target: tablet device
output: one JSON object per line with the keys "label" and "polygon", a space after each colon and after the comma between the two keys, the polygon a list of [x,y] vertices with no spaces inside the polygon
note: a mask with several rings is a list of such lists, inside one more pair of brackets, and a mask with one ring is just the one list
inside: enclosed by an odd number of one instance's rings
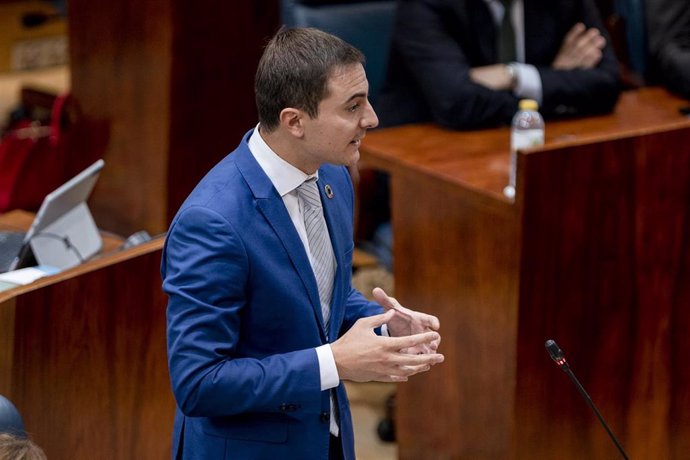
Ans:
{"label": "tablet device", "polygon": [[21,248],[8,270],[13,270],[35,265],[46,265],[60,269],[70,268],[87,260],[102,249],[102,241],[100,234],[86,203],[104,165],[103,160],[99,160],[45,197],[40,208],[23,240]]}

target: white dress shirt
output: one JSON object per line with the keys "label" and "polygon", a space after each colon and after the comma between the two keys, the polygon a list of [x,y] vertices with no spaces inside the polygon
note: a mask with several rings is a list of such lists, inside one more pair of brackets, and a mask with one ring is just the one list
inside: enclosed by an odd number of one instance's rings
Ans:
{"label": "white dress shirt", "polygon": [[[523,0],[514,0],[512,6],[512,19],[513,29],[515,33],[516,53],[517,63],[510,63],[516,71],[517,77],[517,83],[513,91],[515,95],[521,98],[535,99],[540,106],[542,102],[542,82],[538,71],[535,66],[525,63],[524,5]],[[496,26],[500,27],[505,11],[503,3],[499,0],[484,0],[491,11]]]}
{"label": "white dress shirt", "polygon": [[[279,156],[268,146],[259,133],[259,125],[257,125],[249,139],[248,146],[250,151],[268,177],[283,200],[289,215],[302,242],[313,267],[302,212],[300,208],[296,189],[307,179],[314,176],[318,177],[318,172],[310,176],[284,160]],[[330,344],[315,348],[319,364],[321,384],[322,391],[337,387],[340,380]]]}

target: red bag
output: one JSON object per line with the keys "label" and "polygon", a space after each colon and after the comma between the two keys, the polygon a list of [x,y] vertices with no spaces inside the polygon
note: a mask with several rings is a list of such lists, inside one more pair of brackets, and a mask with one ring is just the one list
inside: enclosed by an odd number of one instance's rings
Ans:
{"label": "red bag", "polygon": [[70,98],[68,94],[55,97],[48,125],[42,125],[32,120],[22,120],[15,123],[0,139],[0,213],[14,209],[37,210],[46,195],[61,185],[65,180],[67,153],[66,142],[68,128],[65,124],[67,105]]}

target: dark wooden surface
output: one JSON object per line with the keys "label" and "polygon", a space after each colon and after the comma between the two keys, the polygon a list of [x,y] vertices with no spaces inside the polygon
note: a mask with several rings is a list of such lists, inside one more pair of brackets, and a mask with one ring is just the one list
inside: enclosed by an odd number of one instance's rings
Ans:
{"label": "dark wooden surface", "polygon": [[508,129],[453,133],[430,125],[412,125],[369,133],[362,147],[363,162],[391,172],[396,294],[402,303],[439,315],[442,326],[444,364],[399,386],[397,418],[399,451],[401,459],[606,459],[618,456],[602,427],[566,376],[548,357],[543,341],[553,337],[564,350],[573,368],[632,458],[686,458],[690,445],[690,361],[682,358],[690,349],[687,331],[690,327],[688,280],[690,207],[690,121],[677,114],[683,102],[656,88],[624,94],[614,115],[548,123],[545,149],[521,153],[516,202],[506,199],[501,192],[508,179]]}
{"label": "dark wooden surface", "polygon": [[[363,142],[362,155],[363,164],[393,172],[399,169],[419,171],[457,185],[470,192],[476,191],[481,198],[505,200],[501,191],[508,181],[510,132],[510,127],[462,132],[451,131],[432,124],[414,124],[369,132]],[[614,114],[547,123],[545,137],[547,146],[562,146],[581,143],[610,136],[619,136],[647,132],[659,127],[680,126],[688,120],[677,111],[681,107],[687,105],[687,101],[672,96],[660,88],[647,88],[623,93]]]}
{"label": "dark wooden surface", "polygon": [[517,304],[517,241],[514,210],[505,203],[486,206],[458,186],[413,172],[393,174],[392,182],[395,288],[396,296],[404,305],[434,314],[440,318],[444,363],[398,386],[396,414],[397,436],[400,459],[505,459],[511,439],[513,386],[515,373]]}
{"label": "dark wooden surface", "polygon": [[527,452],[519,458],[533,458],[532,453],[548,453],[561,449],[588,458],[614,458],[617,453],[603,430],[598,428],[592,414],[566,379],[544,358],[543,339],[553,337],[566,350],[574,370],[633,458],[686,459],[690,448],[690,361],[684,357],[690,349],[687,333],[690,328],[688,276],[690,268],[690,127],[672,129],[530,154],[524,157],[519,319],[517,350],[516,431],[517,452]]}
{"label": "dark wooden surface", "polygon": [[41,279],[29,285],[0,293],[0,393],[12,400],[22,414],[27,430],[51,460],[70,459],[161,459],[170,457],[172,425],[175,406],[168,379],[165,340],[165,297],[161,290],[159,272],[162,240],[158,239],[125,251],[113,252],[57,275]]}
{"label": "dark wooden surface", "polygon": [[89,204],[100,227],[126,235],[144,228],[153,234],[164,231],[184,198],[211,166],[237,146],[243,134],[257,123],[253,92],[253,77],[265,41],[278,29],[278,0],[217,2],[207,5],[174,0],[162,1],[149,0],[120,2],[71,0],[69,4],[69,26],[71,83],[72,91],[82,110],[78,141],[73,149],[71,169],[75,171],[102,156],[107,163]]}

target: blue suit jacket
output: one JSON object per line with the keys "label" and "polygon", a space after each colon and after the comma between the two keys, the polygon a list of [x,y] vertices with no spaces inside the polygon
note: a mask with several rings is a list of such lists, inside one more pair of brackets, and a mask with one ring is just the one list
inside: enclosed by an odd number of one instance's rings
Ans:
{"label": "blue suit jacket", "polygon": [[[320,391],[320,374],[315,348],[326,343],[316,282],[305,250],[281,198],[248,149],[249,132],[237,149],[213,168],[188,197],[171,224],[164,250],[162,269],[164,291],[170,296],[167,313],[169,369],[177,407],[174,432],[173,458],[194,459],[327,459],[329,434],[329,391]],[[383,312],[351,287],[353,188],[346,168],[326,165],[319,170],[319,187],[337,262],[329,334],[331,342],[348,330],[358,318]],[[337,388],[340,428],[346,459],[354,459],[353,425],[343,384]],[[334,192],[332,199],[322,194],[327,183]]]}

